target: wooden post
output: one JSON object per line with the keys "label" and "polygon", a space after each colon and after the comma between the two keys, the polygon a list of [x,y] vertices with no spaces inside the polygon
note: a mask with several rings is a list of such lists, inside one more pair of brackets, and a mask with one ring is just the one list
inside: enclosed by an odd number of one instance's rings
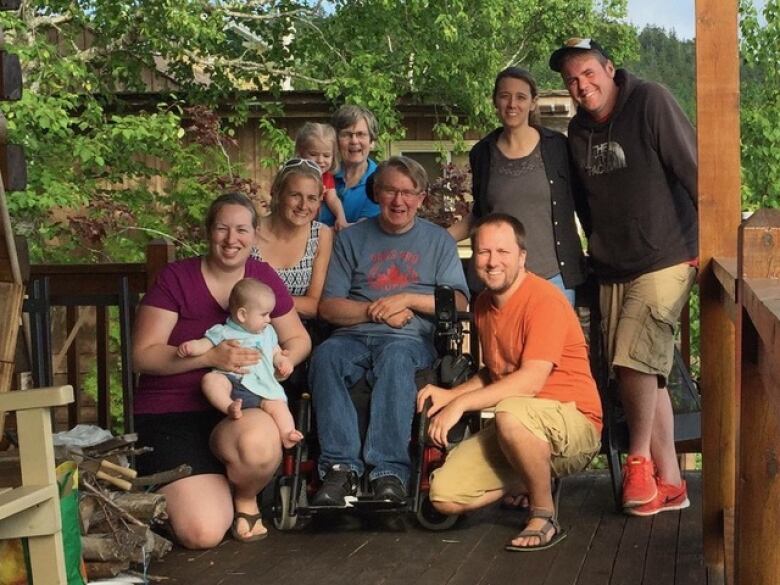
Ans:
{"label": "wooden post", "polygon": [[699,170],[698,178],[700,234],[701,355],[703,483],[703,533],[705,562],[714,579],[723,580],[725,571],[724,513],[735,506],[736,421],[735,370],[735,331],[720,297],[719,285],[712,271],[712,256],[736,257],[736,238],[740,217],[740,166],[738,13],[736,0],[696,0],[696,46],[697,114]]}
{"label": "wooden post", "polygon": [[96,344],[97,396],[97,417],[98,425],[107,430],[112,430],[110,386],[111,382],[109,352],[109,313],[107,306],[96,306]]}
{"label": "wooden post", "polygon": [[[68,428],[72,428],[80,423],[81,402],[80,369],[80,363],[78,331],[75,331],[75,334],[70,345],[66,350],[67,360],[67,382],[74,388],[74,400],[68,407]],[[81,326],[78,319],[79,307],[66,307],[66,330],[70,335],[74,334],[74,329]]]}
{"label": "wooden post", "polygon": [[[738,302],[736,327],[739,352],[740,420],[737,463],[738,477],[736,499],[734,584],[739,585],[780,584],[780,551],[777,546],[777,532],[780,527],[780,465],[778,461],[780,450],[780,383],[776,375],[780,352],[780,342],[776,333],[780,328],[780,313],[776,299],[780,298],[780,266],[777,261],[780,256],[780,210],[759,210],[740,228],[737,297]],[[760,303],[767,309],[756,319],[755,307]]]}
{"label": "wooden post", "polygon": [[148,291],[154,283],[160,270],[175,259],[175,247],[170,241],[161,239],[155,239],[148,244],[146,250],[146,263],[147,271],[146,290]]}

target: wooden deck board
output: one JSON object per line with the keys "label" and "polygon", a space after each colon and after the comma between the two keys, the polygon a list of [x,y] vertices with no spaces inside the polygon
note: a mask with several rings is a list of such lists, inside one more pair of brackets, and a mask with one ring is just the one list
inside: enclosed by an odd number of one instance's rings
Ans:
{"label": "wooden deck board", "polygon": [[687,473],[686,477],[691,507],[682,513],[680,519],[680,528],[678,538],[675,581],[675,585],[705,585],[707,581],[703,555],[702,499],[701,494],[701,475],[697,473]]}
{"label": "wooden deck board", "polygon": [[661,583],[704,585],[707,579],[702,560],[700,475],[694,472],[688,476],[692,508],[647,519],[627,518],[615,512],[608,477],[602,473],[587,473],[565,480],[559,519],[569,532],[567,540],[547,551],[528,553],[506,553],[502,546],[523,527],[524,512],[501,510],[497,505],[470,515],[448,531],[432,533],[419,528],[413,520],[361,523],[357,518],[336,527],[317,522],[294,532],[280,533],[272,529],[268,540],[246,545],[227,540],[211,551],[187,551],[177,548],[163,560],[151,563],[150,574],[168,578],[165,582],[174,585],[234,585],[256,583],[307,585],[365,584],[380,585],[502,585],[509,583],[537,583],[541,585],[657,585]]}
{"label": "wooden deck board", "polygon": [[641,583],[643,574],[652,525],[651,521],[639,518],[631,518],[627,520],[616,556],[610,585],[633,585],[637,583]]}
{"label": "wooden deck board", "polygon": [[[601,520],[603,510],[609,510],[611,495],[608,476],[601,474],[592,474],[568,479],[564,483],[566,491],[563,496],[567,500],[580,491],[581,502],[576,517],[560,517],[563,524],[569,531],[568,537],[559,546],[559,560],[552,567],[543,585],[564,585],[576,583],[581,572]],[[585,479],[590,480],[586,485]]]}
{"label": "wooden deck board", "polygon": [[[648,547],[643,582],[650,583],[674,583],[675,575],[675,564],[677,552],[677,540],[680,519],[682,512],[674,511],[660,514],[652,518],[652,527]],[[631,521],[647,521],[647,519],[636,518]]]}
{"label": "wooden deck board", "polygon": [[598,526],[593,538],[577,582],[590,585],[605,585],[609,584],[617,551],[620,544],[626,522],[626,516],[614,512],[612,496],[609,488],[596,491],[597,500],[592,513],[600,515]]}

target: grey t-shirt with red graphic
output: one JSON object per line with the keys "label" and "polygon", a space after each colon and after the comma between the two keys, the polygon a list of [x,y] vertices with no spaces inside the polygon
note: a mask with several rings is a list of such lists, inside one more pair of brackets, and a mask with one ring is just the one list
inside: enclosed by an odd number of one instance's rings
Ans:
{"label": "grey t-shirt with red graphic", "polygon": [[[340,298],[368,302],[399,293],[433,294],[437,285],[448,285],[468,296],[468,289],[455,242],[443,228],[418,217],[410,230],[400,234],[390,234],[381,229],[378,217],[361,221],[338,233],[329,266],[322,298]],[[433,317],[417,314],[404,328],[396,329],[382,323],[368,322],[338,329],[334,334],[399,335],[432,339],[434,324]]]}

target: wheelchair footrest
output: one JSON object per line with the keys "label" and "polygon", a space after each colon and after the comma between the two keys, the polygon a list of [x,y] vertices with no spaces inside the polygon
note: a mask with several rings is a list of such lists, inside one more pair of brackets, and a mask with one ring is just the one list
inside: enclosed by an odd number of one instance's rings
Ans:
{"label": "wheelchair footrest", "polygon": [[367,495],[356,497],[347,497],[344,505],[340,506],[333,505],[327,506],[315,506],[299,507],[297,510],[298,513],[305,516],[322,512],[326,513],[331,512],[341,512],[346,511],[359,512],[403,511],[408,510],[409,504],[409,499],[399,502],[383,499],[376,499],[372,496]]}

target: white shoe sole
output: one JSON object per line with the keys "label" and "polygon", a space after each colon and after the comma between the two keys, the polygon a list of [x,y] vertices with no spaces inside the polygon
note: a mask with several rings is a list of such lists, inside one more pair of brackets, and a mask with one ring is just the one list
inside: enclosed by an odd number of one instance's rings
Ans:
{"label": "white shoe sole", "polygon": [[690,502],[687,496],[684,501],[678,504],[665,506],[649,511],[644,511],[637,508],[624,508],[624,513],[628,514],[628,515],[644,517],[651,516],[664,512],[681,510],[690,507]]}

